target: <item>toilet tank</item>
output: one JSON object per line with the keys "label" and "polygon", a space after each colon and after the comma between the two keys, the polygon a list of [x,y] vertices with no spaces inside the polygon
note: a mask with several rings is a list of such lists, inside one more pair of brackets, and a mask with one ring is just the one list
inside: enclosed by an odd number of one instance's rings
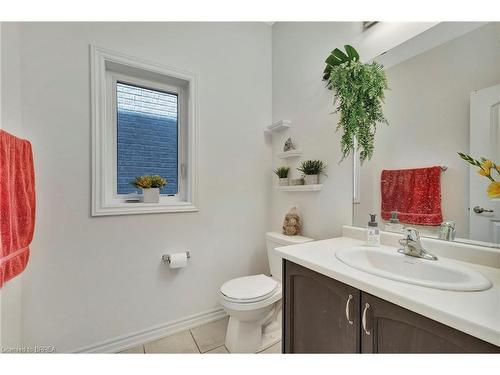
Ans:
{"label": "toilet tank", "polygon": [[314,241],[313,239],[301,236],[291,236],[285,235],[281,233],[275,232],[266,232],[266,240],[267,252],[271,276],[280,281],[282,280],[282,258],[275,253],[275,248],[284,246],[297,244],[309,242]]}

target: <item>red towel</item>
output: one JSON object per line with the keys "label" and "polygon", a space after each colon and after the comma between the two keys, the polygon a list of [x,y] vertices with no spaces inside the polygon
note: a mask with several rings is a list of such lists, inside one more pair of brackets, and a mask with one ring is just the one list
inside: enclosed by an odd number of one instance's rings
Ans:
{"label": "red towel", "polygon": [[391,215],[391,211],[397,211],[400,222],[405,223],[432,226],[436,226],[440,225],[442,221],[441,200],[441,189],[440,185],[441,171],[439,166],[424,168],[400,170],[383,170],[381,176],[381,215],[383,219],[389,220]]}
{"label": "red towel", "polygon": [[9,280],[21,273],[26,267],[29,257],[29,246],[33,237],[35,217],[35,185],[33,159],[31,145],[28,141],[17,138],[4,131],[0,130],[0,288]]}

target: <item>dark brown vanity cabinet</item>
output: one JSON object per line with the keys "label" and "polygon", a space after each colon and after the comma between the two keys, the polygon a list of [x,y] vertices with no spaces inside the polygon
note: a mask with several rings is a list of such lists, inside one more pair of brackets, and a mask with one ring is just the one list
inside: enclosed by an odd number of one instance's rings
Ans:
{"label": "dark brown vanity cabinet", "polygon": [[284,302],[283,325],[283,353],[500,353],[500,347],[491,344],[374,296],[289,261],[283,261]]}
{"label": "dark brown vanity cabinet", "polygon": [[362,292],[361,320],[362,320],[361,345],[363,353],[500,353],[500,347],[496,346],[413,312],[369,294]]}
{"label": "dark brown vanity cabinet", "polygon": [[354,288],[291,262],[285,260],[284,265],[285,284],[284,295],[284,333],[283,348],[285,353],[358,353],[360,349],[360,322],[358,318],[360,306],[360,291]]}

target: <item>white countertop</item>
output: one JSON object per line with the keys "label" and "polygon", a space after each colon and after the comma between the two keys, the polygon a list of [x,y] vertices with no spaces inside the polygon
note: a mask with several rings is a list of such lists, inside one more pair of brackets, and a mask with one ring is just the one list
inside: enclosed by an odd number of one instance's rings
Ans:
{"label": "white countertop", "polygon": [[448,291],[428,288],[391,280],[370,274],[353,268],[343,263],[335,257],[335,251],[356,246],[364,245],[364,241],[348,237],[339,237],[331,239],[276,248],[279,255],[288,260],[383,299],[493,344],[500,347],[500,269],[472,263],[468,263],[454,260],[481,273],[490,280],[493,286],[485,291],[473,292],[464,292]]}

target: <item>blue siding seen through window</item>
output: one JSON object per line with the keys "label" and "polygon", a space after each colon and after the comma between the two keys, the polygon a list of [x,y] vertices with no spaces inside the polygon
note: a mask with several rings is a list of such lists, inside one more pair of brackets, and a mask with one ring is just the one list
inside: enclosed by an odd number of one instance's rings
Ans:
{"label": "blue siding seen through window", "polygon": [[177,95],[117,82],[117,194],[123,194],[134,193],[137,189],[129,183],[137,176],[157,174],[168,180],[167,185],[161,189],[161,194],[177,194],[178,190],[178,101]]}

